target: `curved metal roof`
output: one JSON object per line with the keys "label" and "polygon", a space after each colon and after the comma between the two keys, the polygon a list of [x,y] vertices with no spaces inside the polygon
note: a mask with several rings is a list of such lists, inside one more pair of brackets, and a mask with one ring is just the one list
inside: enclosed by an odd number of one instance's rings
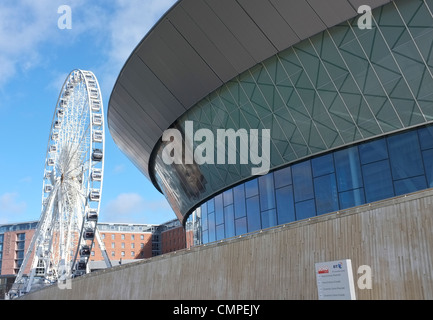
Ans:
{"label": "curved metal roof", "polygon": [[362,5],[369,5],[373,9],[391,1],[389,0],[219,0],[179,0],[159,21],[134,50],[121,71],[111,95],[108,110],[108,124],[112,137],[118,146],[148,178],[152,179],[149,173],[149,162],[152,151],[165,130],[180,116],[203,98],[226,82],[265,59],[323,30],[356,16],[358,7]]}

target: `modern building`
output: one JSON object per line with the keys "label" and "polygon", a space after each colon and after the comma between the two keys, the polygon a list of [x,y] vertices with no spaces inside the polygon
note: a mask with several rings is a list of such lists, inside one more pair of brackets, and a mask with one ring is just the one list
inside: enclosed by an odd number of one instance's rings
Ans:
{"label": "modern building", "polygon": [[202,0],[179,0],[156,24],[134,50],[120,73],[110,98],[107,118],[111,135],[119,147],[167,198],[179,221],[189,232],[186,238],[193,248],[173,253],[76,280],[71,290],[60,290],[55,287],[28,295],[28,299],[190,299],[336,299],[345,298],[347,283],[334,285],[335,281],[320,282],[318,276],[343,269],[353,276],[350,298],[365,299],[433,299],[433,293],[433,34],[433,0]]}
{"label": "modern building", "polygon": [[[195,243],[208,243],[279,225],[308,219],[433,187],[433,0],[335,0],[331,1],[241,0],[204,1],[180,0],[164,15],[133,51],[120,73],[111,95],[108,110],[108,127],[117,145],[166,198],[182,223],[194,221]],[[259,166],[265,174],[254,172]]]}

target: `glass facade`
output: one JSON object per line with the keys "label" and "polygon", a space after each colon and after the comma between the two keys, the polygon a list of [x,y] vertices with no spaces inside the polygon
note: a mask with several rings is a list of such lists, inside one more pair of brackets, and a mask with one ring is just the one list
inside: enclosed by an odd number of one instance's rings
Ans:
{"label": "glass facade", "polygon": [[282,224],[304,219],[420,190],[433,187],[433,126],[425,126],[344,148],[296,163],[263,176],[257,177],[222,193],[204,203],[193,213],[195,221],[199,221],[199,243],[211,242]]}
{"label": "glass facade", "polygon": [[[252,162],[242,163],[239,144],[234,147],[237,155],[237,164],[218,163],[166,164],[163,159],[163,151],[167,144],[162,141],[157,145],[151,158],[151,175],[179,217],[185,217],[206,199],[214,198],[206,209],[209,217],[207,230],[209,239],[217,239],[223,234],[253,229],[259,226],[258,217],[261,227],[281,221],[310,216],[375,200],[383,196],[399,194],[425,186],[427,173],[420,173],[429,156],[419,144],[409,144],[410,148],[402,150],[400,139],[380,140],[362,147],[347,148],[306,162],[301,161],[329,151],[433,122],[433,0],[397,0],[373,10],[372,29],[357,28],[358,17],[330,28],[287,49],[249,69],[211,93],[180,117],[173,127],[180,130],[185,145],[196,151],[205,138],[185,142],[186,122],[192,121],[196,133],[205,128],[217,136],[218,129],[248,130],[270,130],[270,171],[297,162],[278,177],[272,174],[254,179],[232,194],[218,198],[213,197],[225,190],[251,178]],[[395,157],[396,153],[407,153],[407,158],[414,161],[410,168],[403,168],[406,157]],[[226,217],[234,216],[234,224],[221,226],[220,222]],[[245,194],[246,203],[237,203],[237,194]],[[270,194],[262,193],[271,185],[275,185]],[[257,219],[245,219],[245,210]],[[282,206],[294,206],[288,211],[280,212]],[[382,178],[379,183],[371,183],[379,174]],[[422,155],[415,159],[415,154]]]}

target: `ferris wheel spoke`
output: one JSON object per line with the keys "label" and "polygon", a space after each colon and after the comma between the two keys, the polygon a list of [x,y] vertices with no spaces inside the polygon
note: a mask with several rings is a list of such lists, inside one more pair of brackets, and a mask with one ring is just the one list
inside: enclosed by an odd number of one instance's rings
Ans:
{"label": "ferris wheel spoke", "polygon": [[[82,134],[80,139],[77,144],[76,144],[75,150],[73,150],[69,157],[69,160],[67,164],[67,167],[69,167],[70,163],[73,159],[75,155],[77,155],[80,149],[80,146],[82,146],[83,140],[84,139],[86,138],[86,134],[88,134],[90,127],[90,125],[88,125],[86,129],[83,134]],[[86,152],[89,152],[88,148],[86,148]],[[66,173],[69,173],[73,170],[71,170]],[[70,147],[74,147],[75,145],[75,144],[72,146]],[[86,156],[85,154],[84,157]]]}

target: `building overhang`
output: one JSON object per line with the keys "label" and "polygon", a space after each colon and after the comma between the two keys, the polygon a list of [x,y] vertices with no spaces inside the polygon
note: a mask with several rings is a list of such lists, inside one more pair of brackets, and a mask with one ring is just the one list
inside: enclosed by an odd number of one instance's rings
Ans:
{"label": "building overhang", "polygon": [[116,144],[158,189],[150,168],[152,152],[166,129],[170,127],[179,117],[210,93],[246,70],[285,49],[324,30],[356,16],[361,5],[368,5],[373,9],[391,1],[389,0],[246,0],[222,0],[214,1],[178,0],[147,34],[131,54],[120,73],[112,91],[108,108],[108,127]]}

